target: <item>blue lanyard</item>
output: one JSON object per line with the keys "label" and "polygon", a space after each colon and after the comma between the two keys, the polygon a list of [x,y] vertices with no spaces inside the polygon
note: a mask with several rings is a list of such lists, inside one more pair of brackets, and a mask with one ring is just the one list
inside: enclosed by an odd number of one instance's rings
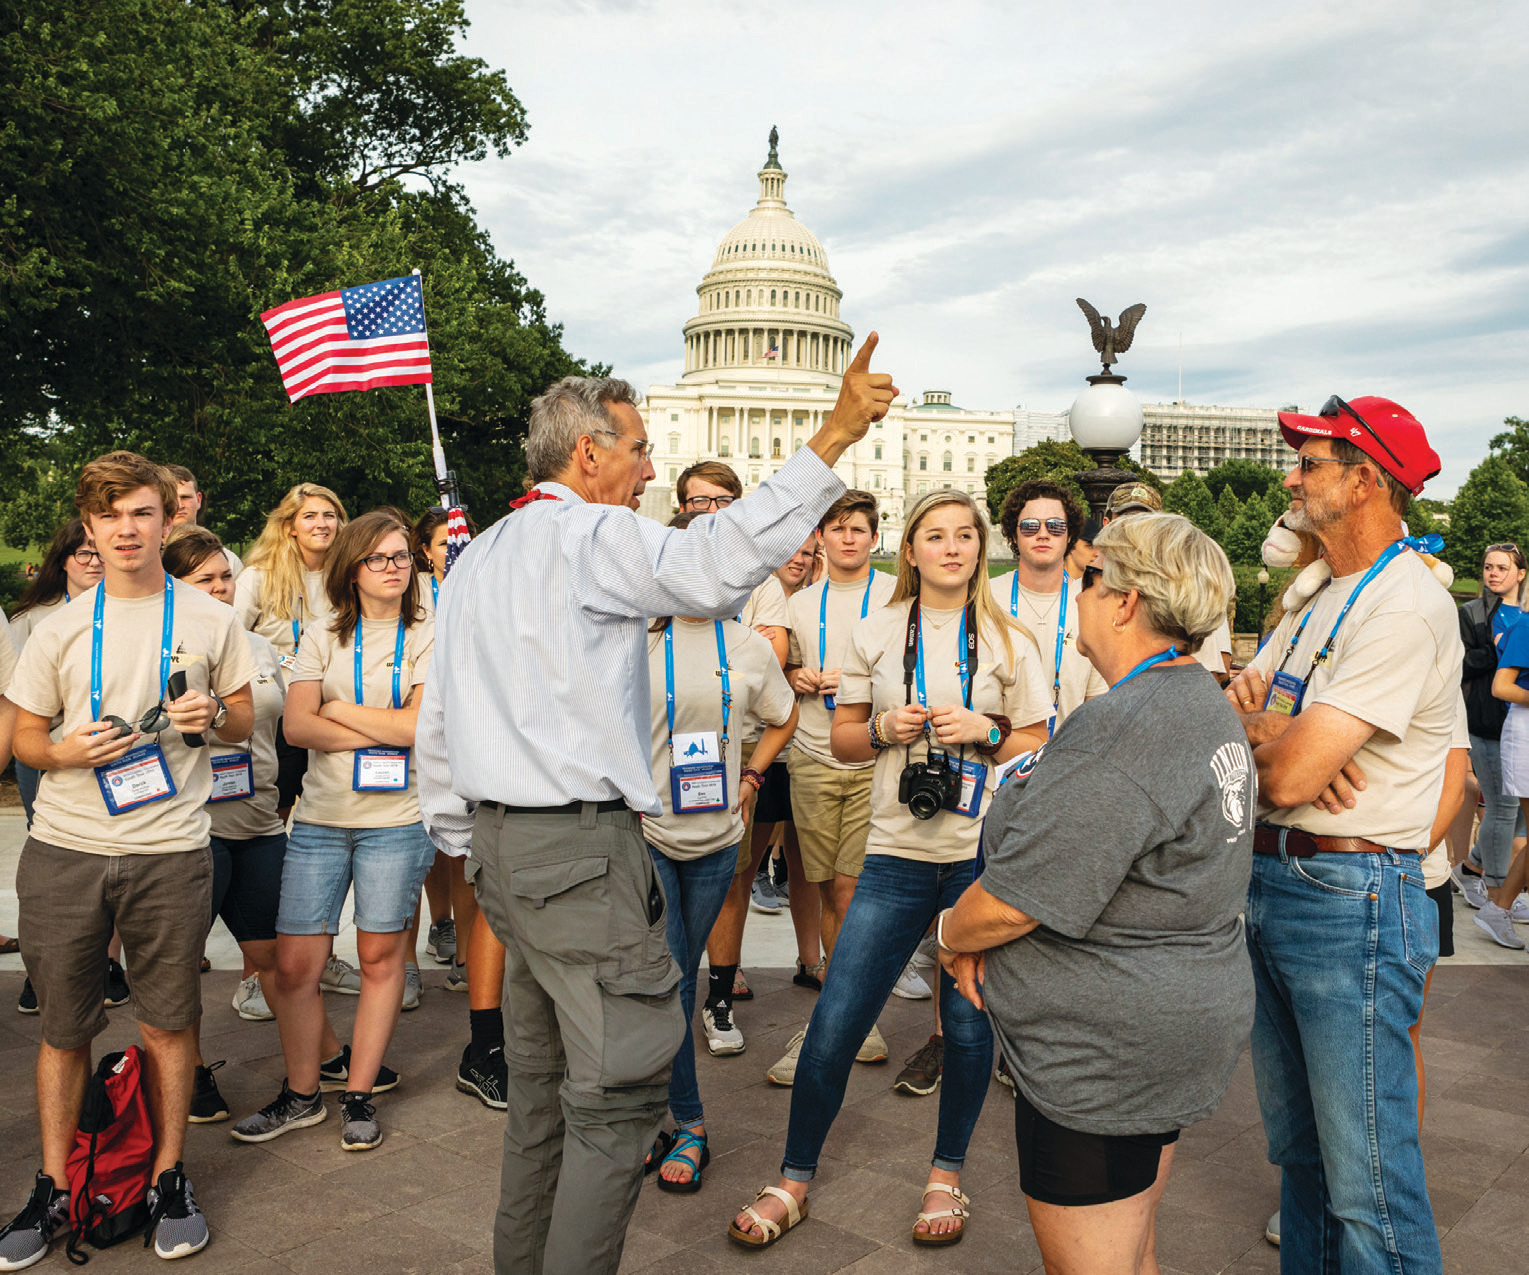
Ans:
{"label": "blue lanyard", "polygon": [[432,602],[438,607],[439,583],[432,572],[430,580],[432,591]]}
{"label": "blue lanyard", "polygon": [[[826,656],[826,610],[830,583],[825,579],[820,601],[819,634],[818,650],[820,671],[822,669]],[[861,606],[860,619],[867,617],[872,585],[875,574],[874,569],[868,574],[866,587]]]}
{"label": "blue lanyard", "polygon": [[[962,700],[969,709],[971,702],[971,688],[968,674],[966,609],[962,609],[958,640],[960,658],[958,664]],[[919,637],[915,670],[916,690],[920,707],[928,708],[924,669],[924,642],[922,632],[922,609],[920,605],[918,623]]]}
{"label": "blue lanyard", "polygon": [[[673,738],[676,716],[676,701],[673,654],[673,621],[671,618],[664,631],[666,687],[666,705],[671,765],[673,754]],[[714,625],[722,692],[722,722],[721,747],[725,750],[728,740],[731,700],[729,671],[727,661],[724,635],[721,621],[714,621]]]}
{"label": "blue lanyard", "polygon": [[1179,657],[1180,653],[1176,644],[1161,652],[1147,658],[1138,664],[1116,683],[1111,689],[1117,689],[1145,670]]}
{"label": "blue lanyard", "polygon": [[[1341,609],[1324,644],[1313,658],[1311,666],[1303,680],[1303,686],[1309,682],[1317,667],[1326,662],[1342,623],[1365,587],[1383,571],[1385,567],[1408,547],[1405,541],[1399,540],[1389,546],[1361,578]],[[1296,649],[1307,625],[1316,608],[1317,599],[1313,598],[1280,661],[1280,671]]]}
{"label": "blue lanyard", "polygon": [[291,622],[294,647],[294,657],[298,650],[300,642],[300,621],[295,617]]}
{"label": "blue lanyard", "polygon": [[[358,616],[354,632],[353,650],[354,702],[359,706],[364,704],[363,669],[363,622]],[[392,669],[392,708],[396,710],[401,707],[400,685],[402,660],[404,651],[406,629],[401,614],[398,620],[394,662]]]}
{"label": "blue lanyard", "polygon": [[[1053,710],[1048,720],[1048,739],[1054,734],[1057,711],[1059,707],[1061,662],[1063,656],[1069,585],[1067,574],[1064,569],[1061,586],[1054,659]],[[1019,588],[1018,572],[1016,568],[1011,591],[1011,615],[1018,620]]]}
{"label": "blue lanyard", "polygon": [[[102,681],[102,664],[104,640],[104,612],[105,594],[104,580],[98,584],[93,616],[91,662],[91,721],[101,721]],[[163,700],[170,671],[174,607],[174,582],[166,572],[163,599],[163,613],[158,700]]]}

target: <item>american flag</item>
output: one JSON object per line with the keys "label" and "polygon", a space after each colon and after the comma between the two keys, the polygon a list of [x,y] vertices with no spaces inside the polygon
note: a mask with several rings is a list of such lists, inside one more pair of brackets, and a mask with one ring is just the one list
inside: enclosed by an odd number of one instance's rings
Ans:
{"label": "american flag", "polygon": [[460,506],[453,505],[447,511],[447,531],[446,552],[442,575],[449,575],[451,568],[470,541],[470,535],[464,513]]}
{"label": "american flag", "polygon": [[410,275],[294,300],[262,314],[285,387],[292,402],[310,394],[432,382],[420,276]]}

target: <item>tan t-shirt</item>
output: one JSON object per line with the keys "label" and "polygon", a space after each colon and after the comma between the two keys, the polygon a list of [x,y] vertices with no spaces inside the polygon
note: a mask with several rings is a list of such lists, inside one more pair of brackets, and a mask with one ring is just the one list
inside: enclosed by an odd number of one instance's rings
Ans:
{"label": "tan t-shirt", "polygon": [[[787,635],[789,644],[789,620],[786,607],[787,598],[779,578],[772,575],[753,591],[740,613],[739,621],[748,628],[773,627]],[[756,719],[743,743],[746,755],[758,741],[762,729]],[[784,761],[789,751],[789,744],[779,755],[777,760]]]}
{"label": "tan t-shirt", "polygon": [[284,706],[286,677],[275,648],[261,635],[246,631],[245,636],[256,670],[251,685],[255,725],[250,739],[231,746],[214,737],[209,739],[210,752],[214,758],[250,752],[253,772],[253,794],[249,797],[209,803],[212,835],[224,840],[238,841],[282,833],[285,823],[277,816],[278,794],[276,784],[278,767],[274,734]]}
{"label": "tan t-shirt", "polygon": [[[1364,837],[1392,848],[1425,852],[1441,794],[1445,761],[1455,727],[1463,652],[1454,603],[1416,555],[1405,551],[1365,588],[1340,628],[1329,660],[1314,671],[1302,708],[1325,702],[1377,728],[1354,757],[1366,778],[1367,788],[1355,794],[1356,806],[1334,816],[1308,805],[1273,810],[1260,802],[1260,817],[1277,825],[1297,827],[1315,835]],[[1282,666],[1298,679],[1304,678],[1363,571],[1332,580],[1311,603],[1312,614],[1298,646]],[[1253,663],[1268,680],[1277,668],[1306,608],[1285,616]]]}
{"label": "tan t-shirt", "polygon": [[[975,818],[942,809],[930,820],[916,819],[898,799],[900,774],[909,761],[924,761],[927,751],[924,741],[907,747],[895,746],[880,751],[874,762],[867,853],[944,863],[976,858],[983,815],[996,788],[996,765],[967,744],[964,759],[986,767],[984,795]],[[1050,683],[1044,679],[1037,649],[1022,633],[1009,631],[1012,657],[1006,652],[1001,638],[985,626],[979,637],[971,706],[975,712],[1006,715],[1016,729],[1044,721],[1050,711]],[[873,613],[854,627],[841,675],[840,703],[870,704],[873,715],[906,703],[903,664],[908,602]],[[925,608],[921,636],[927,704],[934,707],[964,702],[959,671],[961,609],[937,611]],[[916,680],[912,702],[918,703]]]}
{"label": "tan t-shirt", "polygon": [[[741,815],[735,813],[745,734],[751,721],[778,726],[789,719],[795,698],[766,638],[735,622],[723,621],[731,699],[725,762],[729,810],[674,815],[671,796],[664,639],[661,633],[649,635],[649,673],[652,731],[651,771],[664,813],[642,819],[646,841],[674,860],[694,859],[740,843],[744,830]],[[716,636],[712,621],[674,620],[673,657],[675,676],[675,736],[714,731],[721,747],[722,707]],[[675,761],[683,765],[687,758],[677,752]]]}
{"label": "tan t-shirt", "polygon": [[419,603],[424,610],[425,614],[433,618],[436,613],[438,593],[441,582],[436,581],[432,572],[416,572],[416,587]]}
{"label": "tan t-shirt", "polygon": [[[65,848],[106,855],[165,853],[198,849],[208,844],[210,827],[206,804],[211,788],[210,748],[188,748],[177,731],[169,729],[134,746],[160,745],[176,795],[110,816],[94,769],[60,769],[43,772],[31,832],[40,841]],[[61,713],[66,735],[91,721],[92,632],[97,585],[53,612],[33,629],[7,694],[19,707],[50,720]],[[161,697],[160,666],[164,591],[145,598],[105,598],[102,651],[102,712],[135,721]],[[188,585],[175,584],[171,671],[185,670],[189,689],[227,696],[249,684],[255,671],[247,642],[231,608]]]}
{"label": "tan t-shirt", "polygon": [[[868,580],[834,583],[828,578],[800,590],[787,600],[788,623],[791,631],[788,664],[812,670],[842,668],[852,629],[861,619],[863,605],[870,616],[887,605],[897,585],[894,576],[872,570]],[[813,694],[799,697],[800,719],[792,744],[817,762],[839,769],[865,769],[874,763],[843,763],[833,758],[830,745],[831,715],[824,706],[824,696]],[[822,658],[819,653],[819,626],[821,603],[825,589],[828,593],[826,632]],[[870,590],[868,607],[866,601],[867,586]]]}
{"label": "tan t-shirt", "polygon": [[[294,643],[293,618],[283,619],[273,614],[264,597],[266,577],[262,567],[249,566],[242,570],[236,578],[234,607],[244,627],[268,639],[276,649],[288,669],[293,668]],[[311,628],[317,630],[333,613],[323,585],[323,571],[304,571],[304,594],[293,609],[293,616],[298,622],[297,646]]]}
{"label": "tan t-shirt", "polygon": [[0,695],[5,694],[17,663],[17,652],[8,628],[0,630]]}
{"label": "tan t-shirt", "polygon": [[[355,751],[332,752],[309,750],[309,766],[294,817],[301,822],[345,828],[380,828],[404,826],[420,821],[417,793],[417,765],[410,749],[407,790],[354,792]],[[321,683],[321,699],[355,703],[353,641],[341,642],[326,623],[305,631],[289,685],[312,680]],[[363,690],[367,706],[390,708],[397,627],[397,620],[362,620]],[[412,688],[424,683],[433,647],[434,620],[431,616],[407,628],[399,684],[399,705],[407,703]]]}
{"label": "tan t-shirt", "polygon": [[61,595],[53,601],[32,607],[9,622],[9,633],[15,650],[18,655],[22,652],[31,634],[43,621],[57,610],[68,604],[65,596]]}
{"label": "tan t-shirt", "polygon": [[1195,656],[1199,663],[1214,673],[1225,676],[1228,669],[1222,655],[1230,655],[1233,651],[1229,622],[1224,622],[1204,641]]}
{"label": "tan t-shirt", "polygon": [[[1016,606],[1014,588],[1017,572],[1009,572],[990,580],[994,601],[1033,634],[1041,657],[1041,673],[1048,687],[1048,702],[1055,691],[1057,623],[1061,593],[1041,594],[1020,585]],[[1069,581],[1066,619],[1064,629],[1057,727],[1086,700],[1107,692],[1109,686],[1091,663],[1076,648],[1078,628],[1077,607],[1078,585]]]}

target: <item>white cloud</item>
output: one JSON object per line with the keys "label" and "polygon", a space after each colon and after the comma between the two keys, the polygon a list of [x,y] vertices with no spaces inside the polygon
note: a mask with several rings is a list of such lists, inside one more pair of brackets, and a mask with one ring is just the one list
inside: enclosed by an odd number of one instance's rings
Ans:
{"label": "white cloud", "polygon": [[883,361],[906,392],[940,385],[967,406],[1065,407],[1093,365],[1077,294],[1113,313],[1140,299],[1150,311],[1122,368],[1145,399],[1173,397],[1182,335],[1185,396],[1193,401],[1264,405],[1383,392],[1417,412],[1445,461],[1440,493],[1461,482],[1504,415],[1529,412],[1529,377],[1520,354],[1529,320],[1528,153],[1520,140],[1529,16],[1521,5],[1400,3],[1098,6],[801,2],[746,10],[714,4],[471,4],[467,51],[505,68],[531,119],[530,142],[513,156],[468,167],[461,175],[496,243],[545,294],[570,348],[644,384],[675,379],[681,370],[681,330],[718,239],[753,206],[769,126],[779,124],[789,204],[823,242],[856,331],[881,330]]}

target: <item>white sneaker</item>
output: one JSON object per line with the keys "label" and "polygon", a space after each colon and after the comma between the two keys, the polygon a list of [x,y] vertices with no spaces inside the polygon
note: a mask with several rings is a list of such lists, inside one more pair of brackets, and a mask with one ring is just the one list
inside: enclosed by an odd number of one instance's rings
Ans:
{"label": "white sneaker", "polygon": [[1452,881],[1470,907],[1479,910],[1487,900],[1485,889],[1479,874],[1466,874],[1460,865],[1454,865],[1450,870],[1450,876]]}
{"label": "white sneaker", "polygon": [[241,1018],[253,1021],[264,1021],[274,1019],[275,1015],[270,1009],[265,998],[258,973],[240,981],[231,1003]]}
{"label": "white sneaker", "polygon": [[1268,1220],[1265,1231],[1265,1239],[1277,1248],[1280,1244],[1280,1212],[1276,1211]]}
{"label": "white sneaker", "polygon": [[735,1055],[745,1051],[745,1041],[742,1033],[732,1019],[730,1003],[724,1001],[703,1008],[702,1020],[709,1050],[714,1056]]}
{"label": "white sneaker", "polygon": [[331,954],[320,977],[320,991],[330,991],[348,995],[360,996],[361,982],[359,971],[337,956]]}
{"label": "white sneaker", "polygon": [[893,989],[893,994],[904,999],[920,1000],[932,998],[932,992],[929,985],[920,974],[915,965],[915,960],[910,960],[899,977]]}
{"label": "white sneaker", "polygon": [[884,1063],[888,1057],[888,1046],[877,1025],[873,1024],[872,1028],[855,1057],[855,1061],[861,1063]]}
{"label": "white sneaker", "polygon": [[778,1086],[791,1087],[794,1083],[794,1078],[802,1046],[806,1034],[804,1029],[794,1034],[788,1043],[787,1053],[767,1070],[766,1077],[769,1082]]}
{"label": "white sneaker", "polygon": [[1516,923],[1529,924],[1529,894],[1521,893],[1514,900],[1509,912],[1510,918]]}
{"label": "white sneaker", "polygon": [[1526,944],[1515,932],[1508,911],[1487,900],[1473,919],[1476,925],[1488,933],[1496,943],[1506,948],[1520,950],[1525,949]]}
{"label": "white sneaker", "polygon": [[405,1012],[419,1008],[422,991],[422,981],[418,965],[406,961],[404,987],[401,1009]]}

